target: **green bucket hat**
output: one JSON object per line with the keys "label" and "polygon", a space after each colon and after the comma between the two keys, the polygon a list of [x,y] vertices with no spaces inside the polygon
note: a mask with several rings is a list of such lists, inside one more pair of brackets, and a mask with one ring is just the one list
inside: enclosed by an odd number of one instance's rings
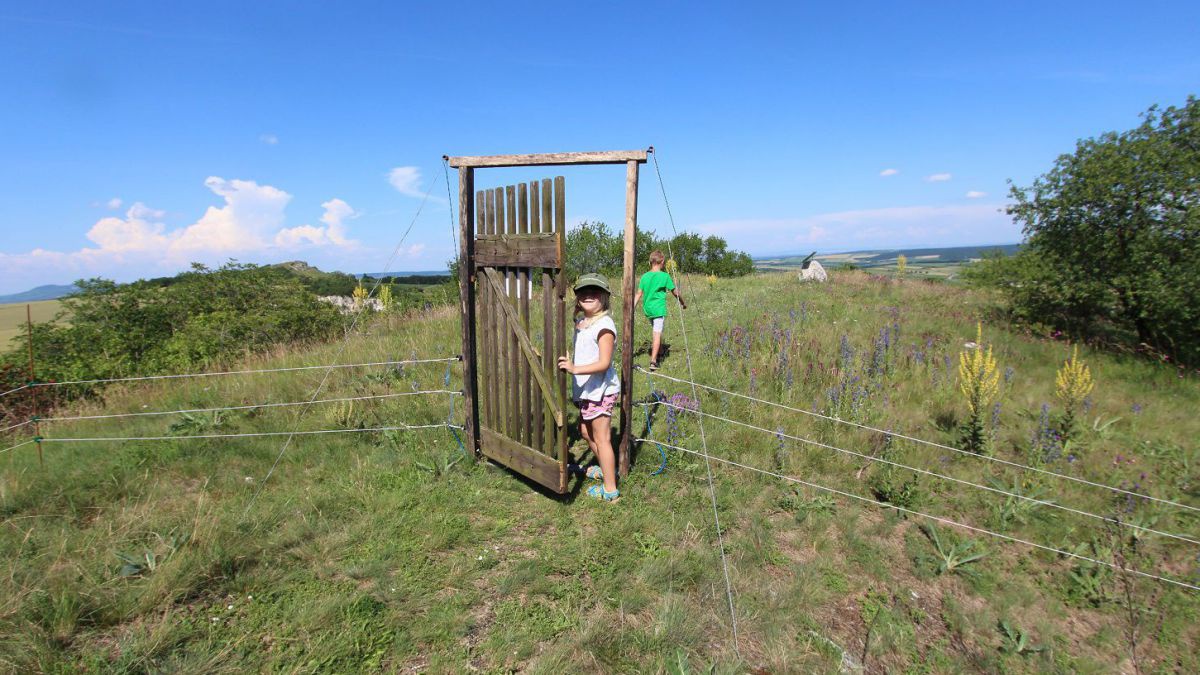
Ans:
{"label": "green bucket hat", "polygon": [[576,281],[573,287],[573,291],[578,291],[583,288],[591,286],[598,287],[611,294],[611,290],[607,280],[604,276],[596,273],[588,273],[580,276]]}

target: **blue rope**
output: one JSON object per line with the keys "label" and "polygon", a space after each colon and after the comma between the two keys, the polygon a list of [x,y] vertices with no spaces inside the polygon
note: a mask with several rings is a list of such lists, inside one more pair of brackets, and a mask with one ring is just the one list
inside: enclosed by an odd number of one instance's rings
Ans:
{"label": "blue rope", "polygon": [[[660,451],[661,461],[659,468],[649,475],[656,476],[661,474],[666,470],[667,464],[667,453],[661,444],[655,443],[656,448]],[[651,409],[648,405],[646,408],[646,422],[644,430],[643,437],[649,437],[651,428]],[[652,390],[651,395],[652,399],[656,401],[660,401],[664,398],[657,392]]]}

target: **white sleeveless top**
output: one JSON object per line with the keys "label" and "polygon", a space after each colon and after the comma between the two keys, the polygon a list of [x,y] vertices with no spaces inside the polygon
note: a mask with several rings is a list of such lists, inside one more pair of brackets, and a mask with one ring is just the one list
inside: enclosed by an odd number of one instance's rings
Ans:
{"label": "white sleeveless top", "polygon": [[[620,384],[614,360],[606,372],[587,374],[573,376],[572,391],[572,400],[600,401],[603,397],[620,392]],[[615,323],[610,315],[604,315],[586,328],[580,329],[577,324],[574,336],[574,344],[573,365],[585,365],[595,363],[600,357],[598,338],[602,331],[611,331],[616,336]]]}

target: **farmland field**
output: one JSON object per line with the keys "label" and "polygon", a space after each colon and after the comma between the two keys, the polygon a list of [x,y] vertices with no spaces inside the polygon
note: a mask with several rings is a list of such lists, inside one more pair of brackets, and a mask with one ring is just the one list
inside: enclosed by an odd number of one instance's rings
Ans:
{"label": "farmland field", "polygon": [[[26,318],[26,303],[0,304],[0,351],[6,350],[11,339],[17,336],[24,335]],[[57,300],[48,300],[29,303],[34,323],[49,321],[61,309],[61,303]]]}

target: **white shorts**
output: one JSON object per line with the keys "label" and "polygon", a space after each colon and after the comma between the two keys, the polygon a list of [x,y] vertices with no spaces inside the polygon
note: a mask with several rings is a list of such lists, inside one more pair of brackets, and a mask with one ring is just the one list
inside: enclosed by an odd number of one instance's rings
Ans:
{"label": "white shorts", "polygon": [[665,320],[665,317],[657,317],[648,319],[651,323],[652,328],[652,332],[657,333],[662,333]]}

